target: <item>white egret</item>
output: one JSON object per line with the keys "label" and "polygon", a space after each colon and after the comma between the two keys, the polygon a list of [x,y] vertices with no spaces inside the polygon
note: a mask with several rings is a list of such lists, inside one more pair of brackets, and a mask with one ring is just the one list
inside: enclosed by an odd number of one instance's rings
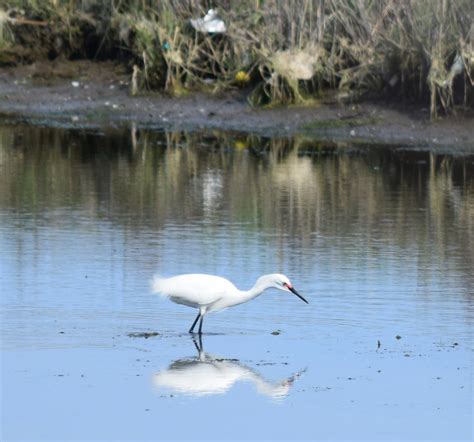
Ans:
{"label": "white egret", "polygon": [[274,288],[287,292],[293,293],[306,303],[309,302],[295,290],[287,276],[280,274],[272,274],[261,276],[250,290],[241,291],[227,279],[213,275],[201,274],[186,274],[168,278],[162,278],[156,275],[152,284],[153,292],[158,293],[168,298],[175,303],[185,305],[200,310],[188,333],[193,333],[194,328],[200,318],[199,334],[202,333],[203,318],[206,314],[223,310],[227,308],[241,304],[257,297],[267,289]]}

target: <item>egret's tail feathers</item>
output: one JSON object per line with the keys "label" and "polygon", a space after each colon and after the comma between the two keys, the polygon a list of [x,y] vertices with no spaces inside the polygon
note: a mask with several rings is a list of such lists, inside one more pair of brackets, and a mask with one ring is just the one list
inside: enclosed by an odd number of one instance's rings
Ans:
{"label": "egret's tail feathers", "polygon": [[151,282],[151,288],[153,293],[156,293],[166,297],[167,296],[166,291],[166,278],[164,278],[157,274],[153,278]]}

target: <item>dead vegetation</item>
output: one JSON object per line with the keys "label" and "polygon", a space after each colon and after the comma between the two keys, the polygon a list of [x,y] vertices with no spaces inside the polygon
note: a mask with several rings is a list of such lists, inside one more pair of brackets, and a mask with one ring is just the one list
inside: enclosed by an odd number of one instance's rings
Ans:
{"label": "dead vegetation", "polygon": [[[433,118],[439,111],[452,112],[461,107],[472,108],[474,104],[474,15],[471,0],[414,0],[410,1],[374,0],[245,0],[241,2],[184,0],[165,0],[158,2],[150,0],[22,0],[8,0],[0,11],[0,64],[28,63],[38,58],[101,58],[118,59],[129,64],[134,95],[146,90],[162,90],[174,94],[181,94],[194,89],[205,89],[212,92],[242,86],[249,87],[249,101],[255,105],[287,103],[309,103],[330,95],[331,99],[348,100],[383,96],[429,103]],[[195,30],[189,20],[204,16],[212,5],[226,25],[226,33],[206,33]]]}

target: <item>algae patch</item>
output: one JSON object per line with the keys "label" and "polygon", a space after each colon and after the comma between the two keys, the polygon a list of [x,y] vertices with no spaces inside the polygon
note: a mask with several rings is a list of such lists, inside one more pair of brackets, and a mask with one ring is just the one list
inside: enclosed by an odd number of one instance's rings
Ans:
{"label": "algae patch", "polygon": [[151,337],[159,336],[161,334],[157,332],[135,332],[133,333],[129,333],[128,336],[132,338],[143,338],[147,339]]}

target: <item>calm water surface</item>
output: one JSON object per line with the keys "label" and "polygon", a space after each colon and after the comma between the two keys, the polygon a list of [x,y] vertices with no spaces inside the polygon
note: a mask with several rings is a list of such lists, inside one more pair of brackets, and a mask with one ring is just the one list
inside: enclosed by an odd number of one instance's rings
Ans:
{"label": "calm water surface", "polygon": [[[459,158],[394,149],[315,144],[304,140],[273,140],[223,133],[177,134],[148,131],[113,130],[102,132],[72,131],[17,126],[0,128],[0,232],[2,440],[285,439],[339,439],[472,440],[472,332],[474,316],[474,157]],[[155,272],[165,275],[195,272],[223,275],[242,288],[249,288],[262,273],[285,272],[310,304],[281,292],[269,292],[254,301],[206,318],[201,353],[187,332],[196,312],[150,294],[149,282]],[[158,336],[140,337],[143,332],[158,332]]]}

